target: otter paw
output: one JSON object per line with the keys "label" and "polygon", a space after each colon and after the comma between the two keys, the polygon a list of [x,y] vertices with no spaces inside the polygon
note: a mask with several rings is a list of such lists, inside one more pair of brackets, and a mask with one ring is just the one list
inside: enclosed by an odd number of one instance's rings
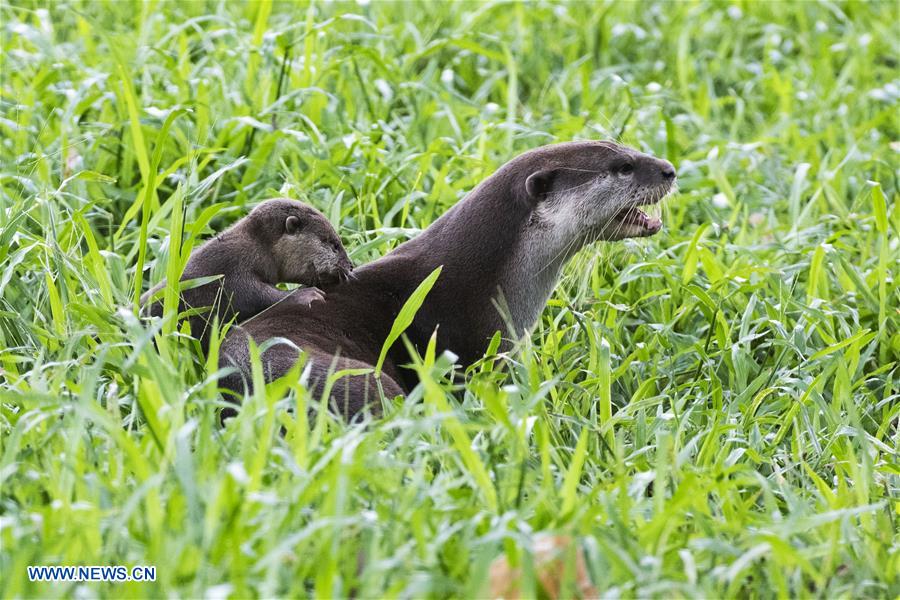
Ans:
{"label": "otter paw", "polygon": [[326,293],[315,287],[305,288],[297,292],[297,301],[310,306],[315,302],[324,302],[326,297]]}

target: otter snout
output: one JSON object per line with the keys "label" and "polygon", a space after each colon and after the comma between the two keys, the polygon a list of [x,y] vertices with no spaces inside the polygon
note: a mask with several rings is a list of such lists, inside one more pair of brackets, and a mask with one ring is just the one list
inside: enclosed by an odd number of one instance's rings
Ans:
{"label": "otter snout", "polygon": [[650,156],[644,155],[639,162],[638,167],[635,172],[638,185],[651,186],[667,186],[673,184],[677,174],[674,166],[669,161]]}
{"label": "otter snout", "polygon": [[345,255],[336,260],[326,269],[320,270],[318,274],[318,284],[321,286],[328,286],[343,282],[353,277],[352,272],[354,266],[351,260]]}
{"label": "otter snout", "polygon": [[664,179],[669,180],[674,180],[676,177],[676,171],[673,165],[669,161],[661,159],[661,173]]}
{"label": "otter snout", "polygon": [[354,267],[353,263],[346,255],[338,266],[339,274],[341,281],[346,281],[352,277],[352,271]]}

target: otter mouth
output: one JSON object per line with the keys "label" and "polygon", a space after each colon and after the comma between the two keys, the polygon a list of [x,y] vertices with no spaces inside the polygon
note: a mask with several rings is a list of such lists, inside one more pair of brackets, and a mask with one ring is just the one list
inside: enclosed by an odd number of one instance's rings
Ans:
{"label": "otter mouth", "polygon": [[639,229],[638,235],[643,236],[648,236],[657,233],[662,227],[662,222],[660,218],[647,215],[647,214],[635,206],[630,206],[621,210],[613,217],[615,221],[622,225],[628,225],[636,227]]}
{"label": "otter mouth", "polygon": [[658,206],[661,200],[672,191],[673,186],[669,184],[652,189],[647,192],[636,202],[630,203],[621,209],[613,216],[612,221],[619,229],[613,237],[620,239],[630,237],[647,237],[658,233],[662,227],[662,221],[659,217],[649,215],[641,209],[641,207]]}
{"label": "otter mouth", "polygon": [[352,279],[356,279],[356,275],[352,271],[352,267],[340,267],[333,271],[317,273],[317,287],[328,287],[347,282]]}

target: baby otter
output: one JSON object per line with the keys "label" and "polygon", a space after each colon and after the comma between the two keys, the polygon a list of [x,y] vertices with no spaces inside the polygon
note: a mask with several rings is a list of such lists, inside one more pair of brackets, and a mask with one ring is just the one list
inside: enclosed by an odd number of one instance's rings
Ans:
{"label": "baby otter", "polygon": [[[211,322],[217,316],[220,324],[248,319],[278,302],[285,301],[307,305],[324,298],[322,292],[313,286],[288,292],[276,288],[275,284],[284,282],[323,287],[348,279],[353,266],[336,232],[324,215],[310,206],[288,199],[273,199],[259,204],[246,217],[193,252],[182,274],[181,281],[218,276],[215,280],[181,292],[179,311],[208,308],[188,317],[193,335],[199,338],[205,352],[208,348],[208,339]],[[157,296],[149,308],[149,315],[162,316],[162,303],[158,293],[167,283],[163,281],[143,295],[140,302],[146,311],[148,300]]]}

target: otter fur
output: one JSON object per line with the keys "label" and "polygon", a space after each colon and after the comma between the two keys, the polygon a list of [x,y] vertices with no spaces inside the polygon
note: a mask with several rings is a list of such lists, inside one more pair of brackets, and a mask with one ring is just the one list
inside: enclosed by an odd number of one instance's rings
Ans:
{"label": "otter fur", "polygon": [[[438,351],[451,350],[465,367],[482,357],[491,337],[499,330],[516,339],[532,329],[551,294],[566,262],[585,245],[598,240],[616,240],[653,235],[661,229],[661,220],[643,214],[639,206],[656,203],[672,189],[676,175],[671,163],[612,142],[587,141],[556,144],[531,150],[509,161],[416,237],[381,258],[354,270],[355,277],[332,288],[324,302],[308,307],[295,304],[276,306],[251,322],[230,331],[223,342],[219,366],[236,368],[221,383],[238,394],[246,389],[250,371],[247,337],[260,344],[274,337],[286,338],[292,343],[272,345],[262,356],[267,380],[281,376],[296,362],[301,348],[309,356],[309,383],[315,392],[322,393],[329,371],[375,366],[383,344],[402,305],[419,284],[439,265],[443,270],[405,334],[416,350],[423,351],[435,330]],[[350,417],[366,409],[379,413],[379,398],[372,375],[341,378],[331,390],[332,403]],[[380,380],[385,396],[407,393],[418,383],[415,372],[402,366],[410,362],[404,343],[395,343],[388,353]]]}
{"label": "otter fur", "polygon": [[[349,278],[352,264],[337,234],[325,216],[310,206],[288,199],[273,199],[261,203],[233,226],[192,252],[181,277],[181,281],[218,276],[213,280],[195,287],[183,289],[180,295],[179,312],[198,309],[189,319],[192,334],[200,339],[203,350],[207,350],[211,323],[217,318],[220,324],[248,319],[279,302],[303,308],[325,297],[317,287],[327,287]],[[162,316],[162,302],[157,299],[167,282],[163,281],[143,295],[141,304],[151,316]],[[286,291],[277,288],[276,283],[292,283],[315,286]]]}

